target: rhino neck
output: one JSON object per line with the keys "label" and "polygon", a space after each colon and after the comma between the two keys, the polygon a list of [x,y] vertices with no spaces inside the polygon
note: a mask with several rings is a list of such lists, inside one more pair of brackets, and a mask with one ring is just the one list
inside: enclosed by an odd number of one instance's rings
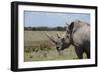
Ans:
{"label": "rhino neck", "polygon": [[70,36],[70,44],[73,45],[74,45],[73,38],[73,33],[71,31]]}

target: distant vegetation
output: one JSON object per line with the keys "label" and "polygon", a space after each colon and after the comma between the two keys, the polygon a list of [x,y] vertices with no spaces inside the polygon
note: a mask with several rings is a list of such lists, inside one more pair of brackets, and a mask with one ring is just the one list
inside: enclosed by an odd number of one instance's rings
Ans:
{"label": "distant vegetation", "polygon": [[31,31],[65,31],[66,28],[64,27],[59,26],[57,27],[24,27],[24,30]]}

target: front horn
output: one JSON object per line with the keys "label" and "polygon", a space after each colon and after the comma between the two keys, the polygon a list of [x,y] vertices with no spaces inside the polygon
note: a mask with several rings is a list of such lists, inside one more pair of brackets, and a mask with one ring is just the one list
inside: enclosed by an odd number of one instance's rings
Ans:
{"label": "front horn", "polygon": [[54,43],[56,43],[56,41],[53,36],[51,36],[47,33],[45,31],[45,35]]}

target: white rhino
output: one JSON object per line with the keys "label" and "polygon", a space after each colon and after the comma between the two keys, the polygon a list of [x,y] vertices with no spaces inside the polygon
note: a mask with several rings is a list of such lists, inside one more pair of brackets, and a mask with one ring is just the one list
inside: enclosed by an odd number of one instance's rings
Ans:
{"label": "white rhino", "polygon": [[59,53],[61,50],[65,50],[63,49],[70,47],[68,46],[73,45],[75,48],[76,53],[79,59],[82,59],[83,57],[83,53],[85,52],[87,56],[87,58],[90,58],[90,24],[77,20],[77,21],[70,22],[72,23],[69,25],[67,25],[65,33],[64,32],[63,36],[61,36],[57,35],[57,39],[56,40],[51,36],[48,34],[46,34],[49,39],[54,43],[55,43],[56,47],[56,48],[58,51]]}

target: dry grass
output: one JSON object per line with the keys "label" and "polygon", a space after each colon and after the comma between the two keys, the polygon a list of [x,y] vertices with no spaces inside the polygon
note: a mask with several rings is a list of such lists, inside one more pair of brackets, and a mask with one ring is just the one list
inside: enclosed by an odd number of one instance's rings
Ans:
{"label": "dry grass", "polygon": [[[48,32],[50,34],[54,36],[59,31],[25,31],[24,34],[24,41],[25,39],[24,44],[24,60],[25,62],[30,61],[37,61],[52,60],[66,60],[77,59],[77,57],[73,46],[70,46],[67,50],[66,48],[63,52],[62,50],[62,55],[59,55],[56,49],[55,50],[55,46],[48,38],[44,33],[44,32]],[[60,32],[59,30],[60,35],[64,33],[62,31]],[[84,55],[84,58],[86,58],[86,55]]]}

